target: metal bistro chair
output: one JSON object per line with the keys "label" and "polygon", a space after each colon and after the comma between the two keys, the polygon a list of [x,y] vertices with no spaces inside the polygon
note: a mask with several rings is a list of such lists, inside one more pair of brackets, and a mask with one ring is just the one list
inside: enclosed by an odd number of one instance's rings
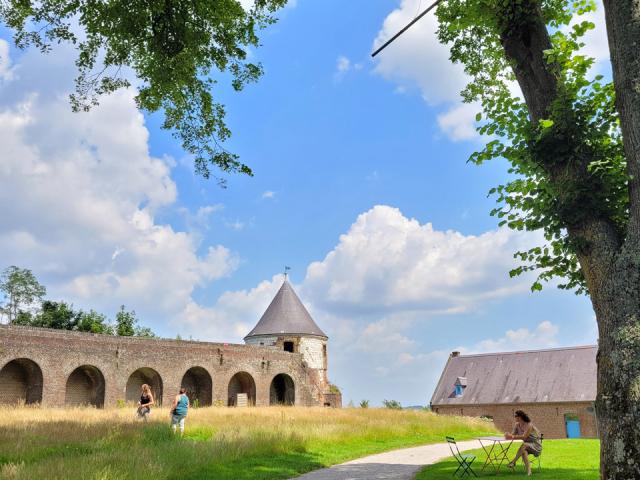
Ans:
{"label": "metal bistro chair", "polygon": [[[542,450],[539,455],[536,457],[535,455],[534,457],[537,461],[537,467],[539,473],[541,470],[541,462]],[[542,446],[544,438],[544,434],[542,433],[540,433],[540,442],[541,446]],[[526,467],[524,465],[524,461],[523,463],[523,467],[526,471]],[[531,462],[532,464],[536,461],[534,460],[535,461]]]}
{"label": "metal bistro chair", "polygon": [[[537,458],[537,464],[538,471],[541,471],[541,462],[542,450],[539,455],[536,457],[534,458]],[[541,446],[542,446],[544,435],[543,433],[540,433],[540,442]]]}
{"label": "metal bistro chair", "polygon": [[456,442],[453,437],[446,437],[446,441],[447,441],[452,454],[458,463],[458,467],[454,473],[454,477],[457,477],[459,471],[461,471],[460,478],[464,478],[465,475],[469,475],[473,474],[473,476],[477,477],[477,475],[472,469],[471,464],[476,460],[476,456],[471,454],[463,454],[460,452]]}

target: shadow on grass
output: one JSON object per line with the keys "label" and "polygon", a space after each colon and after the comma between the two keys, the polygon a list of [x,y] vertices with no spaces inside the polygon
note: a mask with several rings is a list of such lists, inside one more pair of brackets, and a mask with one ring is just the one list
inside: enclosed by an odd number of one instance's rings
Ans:
{"label": "shadow on grass", "polygon": [[[598,471],[593,469],[584,469],[562,468],[545,468],[543,464],[542,470],[538,470],[537,467],[532,469],[532,478],[536,479],[571,480],[597,480],[598,476]],[[446,461],[426,467],[417,477],[417,480],[451,480],[458,465],[452,461]],[[482,463],[478,464],[474,463],[472,467],[480,479],[506,479],[527,478],[525,472],[524,467],[520,463],[513,471],[502,467],[497,475],[494,470],[485,469],[482,473]],[[464,478],[476,478],[468,476]]]}
{"label": "shadow on grass", "polygon": [[176,473],[166,477],[170,480],[217,480],[224,479],[243,480],[288,479],[310,471],[325,467],[318,462],[314,454],[299,452],[293,452],[266,456],[254,456],[230,462],[216,463],[214,458],[210,463]]}
{"label": "shadow on grass", "polygon": [[[0,436],[0,465],[11,463],[34,463],[50,457],[61,456],[65,457],[86,456],[105,448],[105,444],[97,439],[97,435],[102,434],[106,436],[109,432],[109,428],[102,425],[93,425],[78,427],[78,422],[69,420],[43,423],[35,423],[27,429],[23,427],[4,427]],[[122,432],[125,436],[136,429],[132,428]]]}

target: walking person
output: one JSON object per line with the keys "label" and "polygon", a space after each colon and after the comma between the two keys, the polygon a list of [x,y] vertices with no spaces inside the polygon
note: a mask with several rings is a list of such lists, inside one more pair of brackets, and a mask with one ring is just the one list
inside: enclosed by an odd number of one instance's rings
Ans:
{"label": "walking person", "polygon": [[143,420],[146,423],[151,412],[151,406],[155,403],[153,395],[150,386],[147,384],[143,384],[141,387],[141,395],[140,400],[138,403],[137,414],[138,418]]}
{"label": "walking person", "polygon": [[189,400],[186,394],[186,388],[181,387],[178,394],[174,399],[171,411],[171,427],[174,433],[179,425],[181,435],[184,434],[185,419],[189,408]]}
{"label": "walking person", "polygon": [[518,451],[515,457],[507,466],[513,470],[518,459],[522,457],[528,476],[531,476],[531,464],[529,458],[530,454],[538,458],[542,451],[542,444],[540,440],[540,434],[538,429],[533,424],[529,416],[521,410],[517,410],[514,415],[516,422],[513,432],[504,434],[506,439],[515,440],[522,440],[523,442]]}

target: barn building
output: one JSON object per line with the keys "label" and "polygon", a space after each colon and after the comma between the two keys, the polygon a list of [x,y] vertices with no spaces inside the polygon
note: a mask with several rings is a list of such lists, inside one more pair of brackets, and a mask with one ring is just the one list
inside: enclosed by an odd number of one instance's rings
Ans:
{"label": "barn building", "polygon": [[460,415],[492,418],[498,429],[507,432],[513,430],[515,410],[523,410],[529,414],[533,422],[547,438],[598,437],[595,407],[597,381],[596,372],[597,346],[580,347],[470,355],[460,355],[458,351],[451,354],[442,373],[431,400],[431,408],[435,413],[447,415]]}
{"label": "barn building", "polygon": [[234,344],[132,337],[123,337],[6,325],[0,325],[0,403],[22,403],[52,406],[74,405],[113,406],[126,402],[138,402],[142,383],[150,384],[158,402],[168,404],[181,386],[185,386],[192,402],[200,406],[217,405],[258,405],[341,406],[341,394],[332,392],[327,377],[327,337],[315,323],[289,283],[285,281],[256,326],[245,338],[245,344]]}

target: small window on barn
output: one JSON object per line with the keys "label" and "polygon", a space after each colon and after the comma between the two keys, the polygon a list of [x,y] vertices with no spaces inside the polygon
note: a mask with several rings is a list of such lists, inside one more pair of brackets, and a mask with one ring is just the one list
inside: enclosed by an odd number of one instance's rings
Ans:
{"label": "small window on barn", "polygon": [[467,379],[464,377],[457,377],[455,384],[455,397],[459,397],[463,396],[465,388],[466,388],[467,384]]}
{"label": "small window on barn", "polygon": [[290,341],[285,341],[284,344],[284,351],[290,352],[294,352],[294,343]]}

